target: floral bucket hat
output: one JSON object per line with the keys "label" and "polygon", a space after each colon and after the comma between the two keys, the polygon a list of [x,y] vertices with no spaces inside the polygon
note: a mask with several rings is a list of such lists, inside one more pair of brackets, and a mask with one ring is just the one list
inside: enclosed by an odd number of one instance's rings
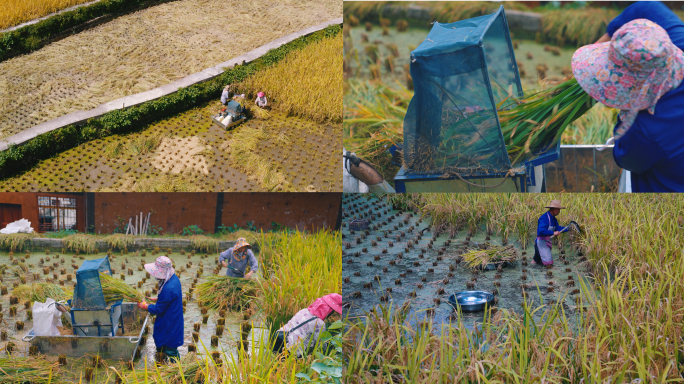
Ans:
{"label": "floral bucket hat", "polygon": [[144,267],[147,272],[152,276],[158,279],[162,279],[167,280],[175,273],[172,262],[168,257],[164,256],[159,256],[154,263],[145,264]]}
{"label": "floral bucket hat", "polygon": [[572,59],[572,69],[575,77],[580,85],[590,96],[607,106],[620,109],[619,115],[622,122],[611,141],[619,139],[633,124],[639,111],[646,110],[651,114],[655,114],[655,107],[660,97],[670,90],[678,87],[684,78],[684,53],[672,43],[666,31],[654,22],[644,19],[636,19],[624,25],[613,34],[610,42],[594,44],[582,47],[575,52]]}
{"label": "floral bucket hat", "polygon": [[233,255],[236,260],[243,260],[247,257],[246,251],[239,252],[237,251],[243,247],[246,247],[247,249],[251,249],[251,245],[247,242],[245,238],[241,237],[239,238],[238,238],[234,246],[233,247],[233,251],[234,249]]}

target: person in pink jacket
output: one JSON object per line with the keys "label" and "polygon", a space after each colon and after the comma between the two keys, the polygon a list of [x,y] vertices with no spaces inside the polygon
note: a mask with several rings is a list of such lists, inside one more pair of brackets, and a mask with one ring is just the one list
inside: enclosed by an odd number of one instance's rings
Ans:
{"label": "person in pink jacket", "polygon": [[278,335],[283,338],[278,337],[274,347],[274,351],[280,352],[285,344],[288,350],[296,350],[298,358],[302,356],[310,349],[314,347],[321,333],[326,330],[325,320],[330,320],[335,313],[342,315],[342,298],[340,294],[332,293],[317,299],[308,307],[297,312],[290,321],[278,330]]}

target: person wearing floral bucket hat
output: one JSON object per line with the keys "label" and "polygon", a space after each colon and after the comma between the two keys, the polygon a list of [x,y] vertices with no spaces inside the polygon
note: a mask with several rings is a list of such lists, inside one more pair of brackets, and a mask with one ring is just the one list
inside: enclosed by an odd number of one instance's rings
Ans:
{"label": "person wearing floral bucket hat", "polygon": [[[223,267],[227,268],[226,276],[250,279],[258,269],[258,263],[251,249],[251,245],[245,240],[247,239],[241,237],[237,239],[235,245],[224,252],[220,253],[219,261]],[[250,268],[250,271],[246,273],[247,264]]]}
{"label": "person wearing floral bucket hat", "polygon": [[182,291],[180,281],[176,274],[171,260],[165,256],[159,256],[155,262],[144,265],[145,270],[158,281],[159,285],[157,298],[147,298],[156,304],[149,304],[145,301],[138,304],[139,308],[146,310],[151,314],[157,316],[154,325],[153,337],[158,354],[162,352],[165,360],[175,361],[179,359],[178,349],[184,342],[184,324],[182,302]]}
{"label": "person wearing floral bucket hat", "polygon": [[298,357],[302,357],[311,352],[320,336],[326,329],[326,322],[331,323],[338,319],[342,312],[342,298],[340,294],[335,293],[331,293],[315,300],[310,306],[299,311],[283,326],[277,331],[273,349],[274,352],[281,353],[285,345],[290,351],[296,348]]}
{"label": "person wearing floral bucket hat", "polygon": [[620,109],[614,135],[607,143],[614,143],[613,156],[617,165],[631,172],[632,191],[637,192],[684,192],[684,52],[684,22],[662,3],[647,1],[631,5],[608,25],[607,34],[596,43],[578,49],[572,57],[572,70],[579,84],[590,96],[607,106]]}

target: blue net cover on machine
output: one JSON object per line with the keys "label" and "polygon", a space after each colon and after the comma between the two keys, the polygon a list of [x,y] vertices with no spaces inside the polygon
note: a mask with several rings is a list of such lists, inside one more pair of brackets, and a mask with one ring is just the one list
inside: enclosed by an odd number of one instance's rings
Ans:
{"label": "blue net cover on machine", "polygon": [[107,307],[102,290],[99,273],[105,273],[111,275],[111,270],[108,255],[104,258],[84,261],[80,268],[76,271],[76,278],[77,280],[71,307],[79,309],[103,309]]}
{"label": "blue net cover on machine", "polygon": [[422,174],[444,173],[448,171],[478,173],[507,172],[511,167],[497,114],[497,106],[507,99],[521,97],[523,93],[504,12],[502,5],[495,13],[483,16],[446,24],[435,22],[427,37],[411,54],[410,72],[413,79],[415,93],[409,105],[404,122],[404,163],[407,173]]}

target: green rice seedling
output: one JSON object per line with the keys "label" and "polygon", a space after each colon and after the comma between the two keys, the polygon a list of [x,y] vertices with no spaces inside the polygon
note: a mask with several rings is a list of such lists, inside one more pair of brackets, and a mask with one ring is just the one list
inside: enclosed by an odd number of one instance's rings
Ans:
{"label": "green rice seedling", "polygon": [[98,252],[96,237],[91,235],[85,234],[74,234],[65,237],[62,239],[62,243],[66,250],[76,252],[90,253],[90,254]]}
{"label": "green rice seedling", "polygon": [[253,280],[241,278],[235,278],[227,276],[208,276],[203,283],[198,284],[196,288],[198,306],[216,310],[221,309],[235,309],[237,310],[249,308],[250,304],[256,297],[256,284]]}
{"label": "green rice seedling", "polygon": [[143,293],[134,288],[125,282],[126,281],[119,280],[107,274],[100,273],[100,280],[104,297],[106,302],[109,303],[120,300],[124,300],[124,302],[141,302],[145,300]]}

